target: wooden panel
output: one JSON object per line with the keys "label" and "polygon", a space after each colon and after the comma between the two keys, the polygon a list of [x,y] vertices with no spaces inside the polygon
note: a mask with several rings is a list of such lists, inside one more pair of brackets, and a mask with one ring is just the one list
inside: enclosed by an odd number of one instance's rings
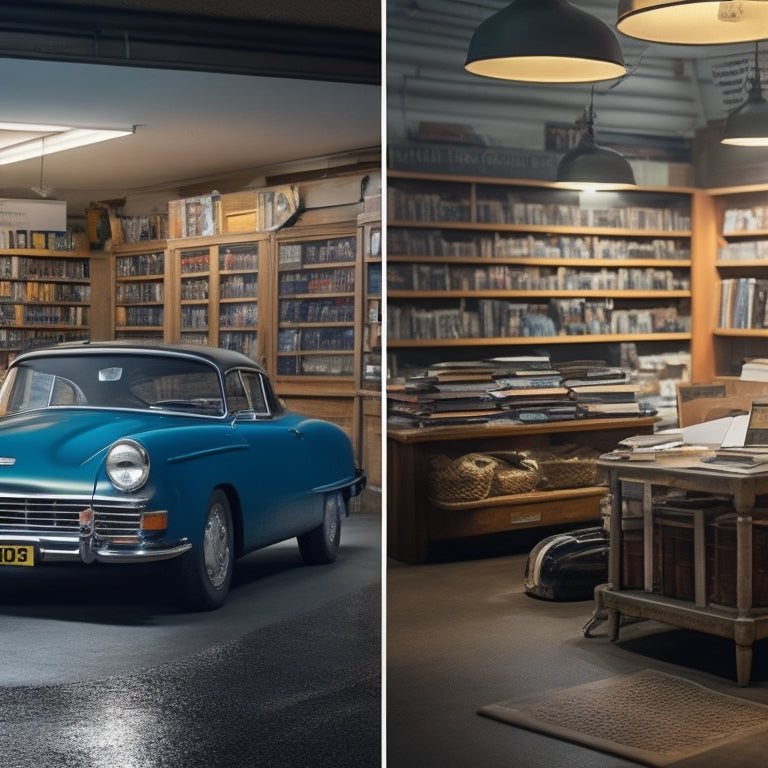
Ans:
{"label": "wooden panel", "polygon": [[292,411],[314,418],[326,420],[339,425],[352,439],[354,398],[306,397],[293,396],[287,395],[282,398],[288,408]]}
{"label": "wooden panel", "polygon": [[428,529],[430,540],[437,540],[466,537],[544,526],[595,521],[600,518],[600,500],[608,491],[603,486],[586,489],[574,489],[570,491],[554,491],[550,493],[538,493],[522,494],[516,503],[507,503],[496,506],[490,505],[467,509],[453,510],[430,508]]}

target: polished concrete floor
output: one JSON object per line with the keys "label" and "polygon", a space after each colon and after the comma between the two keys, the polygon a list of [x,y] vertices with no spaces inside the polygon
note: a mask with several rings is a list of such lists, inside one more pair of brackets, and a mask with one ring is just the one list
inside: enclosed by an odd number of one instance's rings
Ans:
{"label": "polished concrete floor", "polygon": [[[478,716],[479,706],[548,690],[566,687],[648,667],[683,676],[714,689],[768,704],[768,645],[764,640],[756,646],[752,685],[740,689],[735,682],[735,656],[732,642],[645,621],[623,627],[617,644],[608,640],[604,623],[596,628],[594,637],[585,638],[581,629],[592,613],[592,601],[557,603],[534,599],[523,592],[522,579],[529,542],[510,540],[490,551],[475,547],[468,558],[455,550],[440,561],[410,566],[390,560],[387,571],[387,755],[390,768],[418,768],[429,765],[444,768],[625,768],[635,763]],[[765,765],[768,748],[768,734],[674,764],[676,768],[751,768]]]}
{"label": "polished concrete floor", "polygon": [[226,768],[374,767],[381,765],[381,515],[368,507],[344,521],[340,559],[330,566],[303,567],[295,540],[247,556],[236,564],[234,587],[224,608],[211,613],[183,613],[164,588],[161,567],[92,568],[55,566],[26,573],[4,570],[0,584],[0,764],[5,768]]}

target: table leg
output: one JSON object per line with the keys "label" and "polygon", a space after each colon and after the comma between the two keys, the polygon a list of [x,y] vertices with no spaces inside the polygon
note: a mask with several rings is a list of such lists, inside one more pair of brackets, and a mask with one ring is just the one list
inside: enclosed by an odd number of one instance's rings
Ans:
{"label": "table leg", "polygon": [[620,625],[621,623],[621,616],[619,611],[613,608],[608,608],[608,629],[609,639],[613,642],[618,641]]}
{"label": "table leg", "polygon": [[740,687],[749,685],[751,674],[751,670],[753,655],[753,650],[752,645],[741,645],[735,643],[736,661],[737,681]]}

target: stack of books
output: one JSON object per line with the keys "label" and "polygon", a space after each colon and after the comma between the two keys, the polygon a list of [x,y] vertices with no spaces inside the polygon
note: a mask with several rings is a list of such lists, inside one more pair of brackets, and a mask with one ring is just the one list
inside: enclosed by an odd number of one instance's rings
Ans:
{"label": "stack of books", "polygon": [[507,416],[521,422],[551,421],[577,418],[578,410],[569,395],[568,389],[563,385],[561,370],[553,366],[548,354],[526,356],[504,357],[494,358],[489,361],[495,366],[494,379],[497,387],[489,393]]}
{"label": "stack of books", "polygon": [[631,382],[629,368],[611,366],[602,361],[585,361],[574,361],[560,366],[564,386],[568,389],[572,398],[583,415],[591,417],[609,417],[639,415],[643,410],[637,396],[640,388],[637,384]]}
{"label": "stack of books", "polygon": [[478,361],[438,363],[417,376],[408,377],[402,384],[388,386],[388,420],[391,425],[428,426],[443,424],[484,422],[503,419],[524,423],[566,420],[588,417],[609,418],[640,415],[649,412],[638,399],[639,385],[630,382],[630,369],[608,365],[601,361],[588,360],[553,364],[547,354],[486,359]]}

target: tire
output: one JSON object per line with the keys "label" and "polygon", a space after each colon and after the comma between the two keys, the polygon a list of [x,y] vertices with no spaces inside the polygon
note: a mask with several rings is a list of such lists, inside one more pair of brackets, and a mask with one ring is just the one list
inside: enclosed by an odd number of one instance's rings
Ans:
{"label": "tire", "polygon": [[344,500],[341,492],[327,493],[324,499],[323,520],[321,524],[307,533],[297,537],[300,553],[305,564],[312,565],[327,564],[336,561],[339,549],[342,513],[344,509]]}
{"label": "tire", "polygon": [[180,591],[184,604],[189,608],[195,610],[212,610],[221,607],[225,602],[230,589],[234,564],[234,531],[230,506],[226,494],[220,490],[215,490],[209,499],[205,519],[205,524],[198,541],[194,542],[191,550],[185,554],[179,562]]}

